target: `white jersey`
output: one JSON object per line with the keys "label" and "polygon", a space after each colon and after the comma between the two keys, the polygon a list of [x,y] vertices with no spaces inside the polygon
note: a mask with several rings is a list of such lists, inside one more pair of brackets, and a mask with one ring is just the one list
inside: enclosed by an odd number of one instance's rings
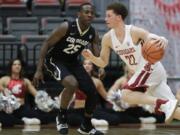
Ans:
{"label": "white jersey", "polygon": [[155,96],[157,96],[168,99],[173,99],[174,97],[169,87],[166,83],[167,75],[166,77],[166,72],[163,66],[160,62],[158,62],[152,65],[147,62],[143,57],[141,51],[141,45],[134,45],[130,32],[132,27],[131,25],[125,25],[125,35],[124,39],[121,43],[118,39],[113,28],[109,31],[111,38],[112,44],[112,48],[126,64],[128,67],[134,71],[134,74],[128,82],[125,88],[127,88],[133,90],[144,91],[144,93],[147,89],[151,90],[147,93],[150,93]]}
{"label": "white jersey", "polygon": [[130,25],[125,25],[125,35],[124,39],[122,43],[117,39],[114,29],[111,29],[110,32],[112,43],[112,48],[120,57],[128,66],[131,69],[135,71],[137,68],[141,68],[138,66],[143,65],[145,64],[143,63],[147,63],[144,59],[141,54],[141,45],[134,45],[130,32],[132,26]]}

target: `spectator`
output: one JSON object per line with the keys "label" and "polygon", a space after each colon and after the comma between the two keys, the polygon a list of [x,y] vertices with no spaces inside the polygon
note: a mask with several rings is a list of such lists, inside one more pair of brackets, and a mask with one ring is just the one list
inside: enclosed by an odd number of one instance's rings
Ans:
{"label": "spectator", "polygon": [[[37,91],[31,83],[29,79],[25,78],[23,75],[23,69],[21,61],[19,59],[15,59],[9,62],[9,71],[7,76],[3,76],[0,80],[0,86],[1,96],[2,101],[7,101],[5,100],[6,98],[11,99],[12,97],[14,102],[15,100],[16,104],[13,105],[15,106],[8,104],[12,102],[11,101],[7,102],[4,109],[0,113],[0,122],[2,122],[2,125],[5,126],[12,126],[16,124],[36,124],[45,123],[47,122],[46,118],[31,108],[29,104],[25,103],[26,94],[27,92],[34,96],[35,98],[38,94],[38,92]],[[34,118],[32,119],[27,119],[29,118]],[[3,100],[2,98],[5,98],[5,99]],[[2,94],[3,92],[3,96]]]}

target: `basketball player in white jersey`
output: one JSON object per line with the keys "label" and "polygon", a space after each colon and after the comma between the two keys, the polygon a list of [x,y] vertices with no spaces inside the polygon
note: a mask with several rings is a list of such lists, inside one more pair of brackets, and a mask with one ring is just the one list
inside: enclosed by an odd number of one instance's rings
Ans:
{"label": "basketball player in white jersey", "polygon": [[[100,67],[105,67],[109,61],[109,57],[111,49],[117,53],[120,57],[127,65],[130,69],[134,70],[135,73],[122,90],[122,100],[130,104],[145,104],[153,106],[155,113],[165,113],[166,119],[165,117],[165,122],[168,123],[174,118],[175,118],[180,120],[180,110],[177,106],[177,101],[171,90],[167,84],[167,79],[166,72],[163,66],[160,62],[153,64],[148,63],[143,57],[141,51],[141,41],[145,42],[151,38],[155,38],[156,45],[165,49],[167,44],[167,40],[163,37],[158,36],[154,34],[152,34],[145,30],[131,25],[125,25],[124,20],[128,14],[128,11],[125,6],[119,3],[113,3],[107,7],[105,20],[107,25],[110,29],[102,38],[102,47],[100,57],[96,57],[92,54],[90,50],[85,50],[81,53],[85,58],[90,60],[96,65]],[[149,94],[145,94],[145,92]]]}

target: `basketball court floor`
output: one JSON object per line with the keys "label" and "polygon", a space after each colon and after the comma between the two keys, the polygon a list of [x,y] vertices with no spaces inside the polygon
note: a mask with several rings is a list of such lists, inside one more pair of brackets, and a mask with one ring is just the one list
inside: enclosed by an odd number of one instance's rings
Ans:
{"label": "basketball court floor", "polygon": [[[179,135],[180,133],[180,126],[179,124],[163,125],[158,125],[146,124],[144,125],[121,125],[117,127],[110,127],[109,130],[106,131],[106,135]],[[25,127],[3,128],[0,132],[0,135],[59,135],[59,134],[56,130],[54,125],[52,126],[45,126],[40,128],[40,127],[33,126]],[[78,128],[72,127],[70,129],[69,135],[79,135],[79,133],[75,130]]]}

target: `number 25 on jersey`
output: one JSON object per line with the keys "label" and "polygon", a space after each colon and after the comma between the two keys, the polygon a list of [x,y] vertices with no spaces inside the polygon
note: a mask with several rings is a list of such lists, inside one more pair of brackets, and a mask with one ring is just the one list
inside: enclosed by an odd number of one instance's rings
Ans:
{"label": "number 25 on jersey", "polygon": [[63,50],[63,52],[65,52],[67,54],[73,54],[77,52],[78,52],[81,47],[80,45],[70,44],[69,43],[68,47]]}

